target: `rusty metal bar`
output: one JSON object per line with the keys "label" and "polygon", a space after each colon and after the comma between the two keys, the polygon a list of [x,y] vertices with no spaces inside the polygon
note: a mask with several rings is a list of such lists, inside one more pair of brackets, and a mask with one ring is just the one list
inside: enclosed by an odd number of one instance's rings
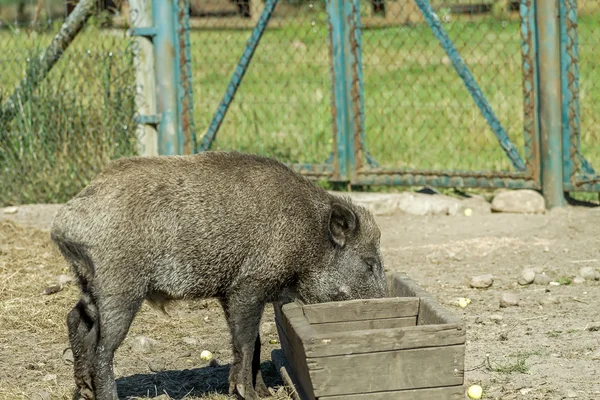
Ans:
{"label": "rusty metal bar", "polygon": [[359,0],[327,0],[328,27],[330,38],[332,105],[334,156],[334,180],[342,182],[350,182],[357,168],[361,167],[363,162],[364,126],[364,112],[361,51],[360,18]]}
{"label": "rusty metal bar", "polygon": [[536,59],[535,20],[535,5],[534,0],[521,0],[520,7],[521,29],[522,77],[523,90],[524,122],[523,130],[524,140],[524,149],[527,174],[538,183],[541,181],[540,172],[540,157],[538,101],[537,97],[538,89],[537,80],[538,80]]}
{"label": "rusty metal bar", "polygon": [[541,171],[543,192],[547,209],[566,205],[563,188],[562,141],[561,90],[560,29],[559,19],[558,0],[536,0],[537,43],[538,55],[537,60],[539,79],[539,91],[541,162]]}
{"label": "rusty metal bar", "polygon": [[154,46],[157,99],[157,109],[160,116],[160,123],[158,127],[158,151],[160,155],[170,155],[183,154],[183,136],[178,116],[178,101],[177,96],[178,76],[176,52],[178,48],[175,25],[176,17],[174,0],[152,0],[152,11],[153,25],[156,29],[156,34],[153,41]]}
{"label": "rusty metal bar", "polygon": [[248,41],[224,95],[210,124],[206,133],[200,141],[197,151],[204,151],[208,150],[213,142],[220,127],[240,85],[255,52],[266,29],[274,9],[279,0],[267,0],[257,23]]}

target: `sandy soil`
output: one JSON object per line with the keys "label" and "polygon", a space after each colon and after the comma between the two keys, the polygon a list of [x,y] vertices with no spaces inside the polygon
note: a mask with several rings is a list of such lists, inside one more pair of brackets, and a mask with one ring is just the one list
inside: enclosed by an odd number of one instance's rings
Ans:
{"label": "sandy soil", "polygon": [[[581,284],[569,283],[582,267],[600,268],[599,236],[600,232],[600,209],[570,208],[541,215],[524,215],[476,213],[472,216],[421,217],[401,215],[376,218],[382,230],[382,249],[388,270],[405,272],[467,324],[466,384],[478,383],[485,388],[484,399],[600,399],[600,281],[588,281]],[[67,399],[70,395],[72,380],[65,321],[66,314],[77,299],[77,289],[71,283],[55,294],[44,295],[43,291],[62,274],[68,274],[63,261],[50,242],[47,231],[57,205],[19,207],[18,214],[0,214],[0,399]],[[166,394],[173,398],[226,398],[228,364],[231,360],[228,332],[219,305],[212,301],[179,303],[167,309],[169,317],[162,316],[145,305],[137,317],[127,338],[115,356],[120,397],[153,397]],[[263,364],[269,385],[275,388],[282,383],[269,359],[277,336],[270,307],[263,320]],[[543,269],[552,279],[564,284],[519,286],[516,282],[525,267]],[[158,341],[150,354],[132,350],[131,345],[139,334]],[[468,284],[473,275],[494,274],[494,283],[489,289],[471,289]],[[499,297],[506,292],[518,294],[520,306],[499,308]],[[221,365],[209,365],[199,358],[204,349],[212,351]],[[464,309],[454,305],[458,297],[469,297],[473,302]]]}

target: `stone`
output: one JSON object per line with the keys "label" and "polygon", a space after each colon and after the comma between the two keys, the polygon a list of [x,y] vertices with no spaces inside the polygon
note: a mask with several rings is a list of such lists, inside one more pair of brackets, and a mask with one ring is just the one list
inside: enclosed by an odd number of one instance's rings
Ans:
{"label": "stone", "polygon": [[198,340],[194,338],[188,337],[184,337],[182,340],[183,343],[187,345],[194,346],[198,345]]}
{"label": "stone", "polygon": [[503,320],[503,316],[497,314],[493,314],[488,317],[490,321],[492,321],[498,324]]}
{"label": "stone", "polygon": [[585,279],[584,278],[580,276],[576,276],[573,280],[572,282],[575,284],[581,284],[585,283]]}
{"label": "stone", "polygon": [[593,332],[600,331],[600,322],[594,322],[587,324],[587,325],[585,329],[587,331]]}
{"label": "stone", "polygon": [[18,212],[18,208],[13,206],[9,207],[5,207],[3,210],[4,214],[14,214]]}
{"label": "stone", "polygon": [[397,213],[402,213],[421,216],[432,215],[457,215],[464,214],[465,206],[460,200],[444,195],[428,194],[411,192],[393,193],[378,193],[356,192],[347,193],[329,192],[335,195],[346,195],[352,198],[354,202],[365,207],[376,215],[391,215]]}
{"label": "stone", "polygon": [[491,274],[487,274],[483,275],[473,276],[470,282],[470,286],[473,288],[486,288],[490,287],[493,283],[493,276]]}
{"label": "stone", "polygon": [[59,284],[54,284],[45,288],[43,292],[44,295],[49,295],[57,293],[63,290],[63,286]]}
{"label": "stone", "polygon": [[558,303],[560,302],[558,298],[554,296],[544,296],[539,300],[539,304],[543,306],[548,306],[556,304],[560,304]]}
{"label": "stone", "polygon": [[156,358],[158,359],[152,359],[149,363],[149,369],[153,372],[160,372],[165,370],[166,368],[166,364],[165,360],[161,358]]}
{"label": "stone", "polygon": [[145,336],[137,336],[132,339],[130,345],[130,349],[137,353],[148,354],[152,352],[158,343],[156,340],[149,338]]}
{"label": "stone", "polygon": [[591,355],[591,359],[594,360],[600,360],[600,349],[596,351]]}
{"label": "stone", "polygon": [[57,375],[55,374],[47,374],[41,379],[46,382],[51,381],[56,381],[57,377]]}
{"label": "stone", "polygon": [[532,284],[536,276],[536,274],[534,270],[530,268],[525,268],[521,273],[520,278],[519,276],[518,283],[521,285],[527,285]]}
{"label": "stone", "polygon": [[503,293],[501,296],[500,303],[500,307],[505,308],[505,307],[518,306],[519,304],[519,299],[517,295],[516,294],[507,292],[508,293]]}
{"label": "stone", "polygon": [[593,280],[599,280],[600,278],[600,273],[593,268],[591,267],[582,267],[579,272],[579,276],[586,280],[592,281]]}
{"label": "stone", "polygon": [[57,281],[59,285],[66,285],[73,282],[74,280],[74,278],[72,276],[64,274],[62,274],[57,276],[56,281]]}
{"label": "stone", "polygon": [[545,201],[542,195],[533,190],[527,189],[522,189],[520,190],[516,190],[499,192],[492,200],[491,208],[493,212],[516,213],[530,214],[545,213]]}
{"label": "stone", "polygon": [[537,285],[548,285],[552,280],[549,276],[544,273],[540,273],[542,274],[536,274],[534,279],[533,283]]}

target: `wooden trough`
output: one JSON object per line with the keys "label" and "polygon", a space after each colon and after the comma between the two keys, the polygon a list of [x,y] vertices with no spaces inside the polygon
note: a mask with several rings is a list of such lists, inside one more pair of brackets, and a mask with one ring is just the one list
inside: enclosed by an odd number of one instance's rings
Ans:
{"label": "wooden trough", "polygon": [[372,400],[440,400],[465,398],[464,376],[465,328],[460,319],[448,312],[405,274],[395,274],[388,277],[390,297],[382,299],[356,300],[306,305],[296,301],[282,306],[275,304],[275,317],[282,350],[273,350],[272,357],[286,384],[296,390],[295,398],[303,400],[321,399]]}

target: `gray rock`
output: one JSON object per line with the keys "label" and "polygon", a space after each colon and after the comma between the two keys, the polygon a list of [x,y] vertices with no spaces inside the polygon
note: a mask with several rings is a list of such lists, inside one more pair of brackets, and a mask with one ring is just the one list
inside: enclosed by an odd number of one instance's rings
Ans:
{"label": "gray rock", "polygon": [[74,280],[74,278],[72,276],[64,274],[62,274],[57,276],[56,281],[57,281],[59,285],[63,285],[63,286],[73,282]]}
{"label": "gray rock", "polygon": [[486,288],[490,287],[493,283],[493,276],[490,274],[484,274],[486,275],[473,276],[470,282],[470,286],[473,288]]}
{"label": "gray rock", "polygon": [[[460,200],[444,195],[433,195],[413,192],[391,193],[378,193],[352,192],[343,194],[350,196],[352,200],[368,209],[376,215],[388,215],[396,213],[403,213],[422,216],[429,215],[456,215],[464,213],[465,206]],[[329,192],[335,195],[339,195],[341,193],[333,192]]]}
{"label": "gray rock", "polygon": [[518,283],[521,285],[527,285],[532,284],[536,276],[536,272],[533,269],[529,268],[525,268],[521,273],[520,278],[519,276]]}
{"label": "gray rock", "polygon": [[537,285],[548,285],[552,280],[549,276],[544,273],[540,273],[542,274],[536,274],[533,282]]}
{"label": "gray rock", "polygon": [[600,349],[598,349],[598,350],[594,352],[591,356],[591,359],[594,360],[600,360]]}
{"label": "gray rock", "polygon": [[543,306],[548,306],[552,305],[557,304],[560,302],[558,298],[554,296],[548,295],[550,296],[546,296],[542,297],[539,301],[539,304]]}
{"label": "gray rock", "polygon": [[149,363],[149,369],[153,372],[160,372],[165,370],[166,368],[166,364],[165,360],[161,358],[156,358],[158,359],[152,359]]}
{"label": "gray rock", "polygon": [[14,214],[18,212],[18,208],[13,206],[9,207],[5,207],[3,210],[4,214]]}
{"label": "gray rock", "polygon": [[513,293],[506,292],[501,295],[500,303],[500,307],[505,308],[505,307],[518,306],[519,304],[519,299],[517,295]]}
{"label": "gray rock", "polygon": [[194,346],[198,345],[198,340],[194,338],[188,337],[184,337],[182,340],[183,343],[187,345]]}
{"label": "gray rock", "polygon": [[137,336],[132,339],[130,344],[130,348],[133,352],[145,354],[148,354],[152,352],[158,344],[156,340],[149,338],[145,336]]}
{"label": "gray rock", "polygon": [[576,284],[581,284],[585,283],[585,279],[584,278],[580,276],[576,276],[573,280],[573,283]]}
{"label": "gray rock", "polygon": [[591,322],[593,323],[589,323],[586,327],[586,330],[591,332],[595,332],[600,331],[600,322]]}
{"label": "gray rock", "polygon": [[527,213],[525,214],[541,213],[545,213],[545,201],[542,195],[535,191],[527,189],[520,189],[522,190],[504,191],[497,194],[492,201],[491,208],[493,212],[518,213]]}
{"label": "gray rock", "polygon": [[45,288],[43,292],[44,295],[49,295],[57,293],[63,290],[63,286],[59,284],[54,284]]}
{"label": "gray rock", "polygon": [[579,272],[579,276],[580,276],[586,280],[599,280],[600,278],[600,273],[593,268],[591,267],[582,267]]}
{"label": "gray rock", "polygon": [[491,322],[492,321],[498,324],[503,320],[503,317],[500,315],[497,314],[493,314],[488,317],[489,318]]}

